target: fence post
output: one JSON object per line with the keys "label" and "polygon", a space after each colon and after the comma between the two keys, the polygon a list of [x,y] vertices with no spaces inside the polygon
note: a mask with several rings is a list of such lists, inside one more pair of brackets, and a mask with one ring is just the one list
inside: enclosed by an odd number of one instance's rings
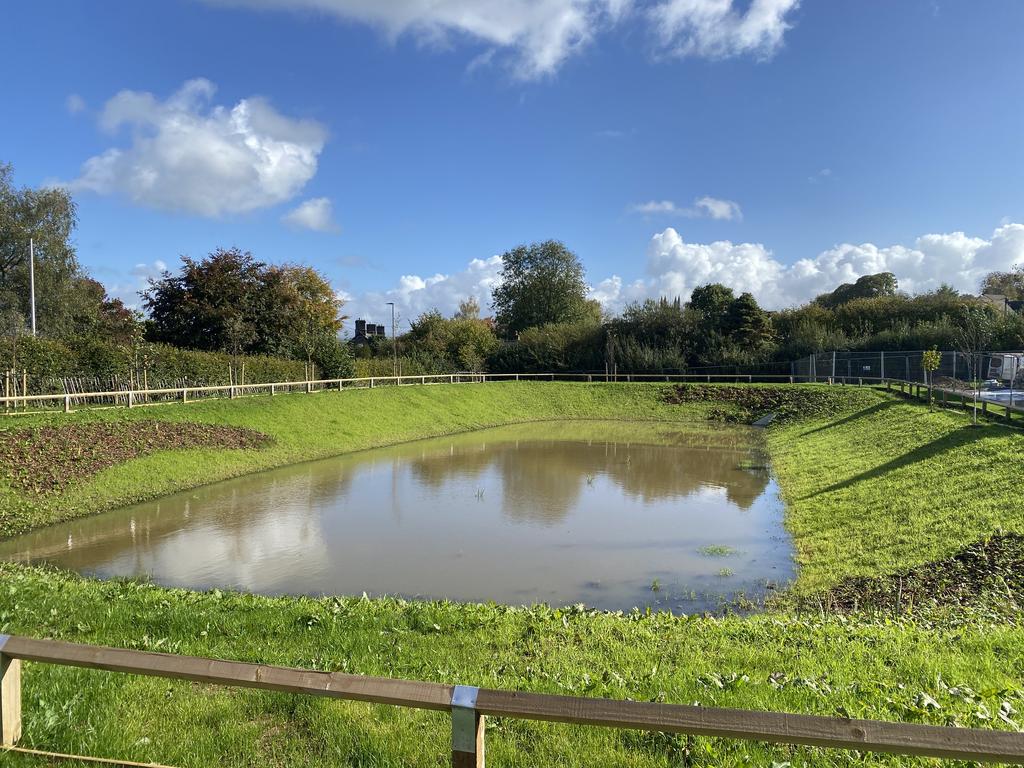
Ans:
{"label": "fence post", "polygon": [[0,635],[0,741],[5,746],[14,746],[21,738],[22,719],[21,714],[21,660],[2,654],[2,650],[8,639],[9,635]]}
{"label": "fence post", "polygon": [[374,388],[375,384],[374,377],[371,377],[370,380],[370,388]]}
{"label": "fence post", "polygon": [[183,387],[182,392],[182,401],[183,403],[187,403],[187,388]]}
{"label": "fence post", "polygon": [[306,393],[308,394],[312,392],[311,385],[311,381],[307,379],[306,382]]}
{"label": "fence post", "polygon": [[456,685],[453,691],[451,703],[452,709],[452,768],[485,768],[485,718],[476,711],[477,687]]}
{"label": "fence post", "polygon": [[128,408],[132,408],[134,405],[134,392],[131,390],[128,391],[127,406]]}
{"label": "fence post", "polygon": [[71,402],[70,395],[66,394],[64,400],[64,413],[71,413]]}

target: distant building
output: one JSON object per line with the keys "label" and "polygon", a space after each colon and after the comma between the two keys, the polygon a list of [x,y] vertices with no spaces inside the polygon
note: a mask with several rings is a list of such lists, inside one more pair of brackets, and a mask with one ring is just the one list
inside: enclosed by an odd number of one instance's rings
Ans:
{"label": "distant building", "polygon": [[361,347],[369,345],[371,337],[382,337],[386,336],[386,330],[384,324],[367,323],[365,319],[357,319],[355,322],[355,334],[349,343],[354,346]]}

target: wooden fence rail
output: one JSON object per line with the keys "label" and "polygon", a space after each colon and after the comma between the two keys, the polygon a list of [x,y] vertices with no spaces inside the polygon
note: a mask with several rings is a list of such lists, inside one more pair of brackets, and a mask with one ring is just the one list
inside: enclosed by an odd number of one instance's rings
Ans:
{"label": "wooden fence rail", "polygon": [[[44,409],[48,405],[63,408],[65,413],[81,407],[116,407],[119,403],[128,408],[146,405],[195,402],[209,395],[235,398],[262,394],[273,396],[278,394],[299,392],[310,394],[333,389],[372,388],[385,385],[400,386],[414,385],[480,383],[518,381],[564,381],[594,383],[665,382],[744,383],[821,383],[846,385],[899,387],[904,394],[928,392],[928,384],[891,377],[846,376],[815,376],[780,374],[622,374],[608,375],[600,373],[456,373],[445,374],[335,379],[263,383],[255,384],[112,391],[0,397],[0,405],[5,413],[27,413],[30,402]],[[977,400],[978,411],[988,414],[990,409],[999,410],[1009,422],[1014,414],[1024,414],[1024,392],[1014,404],[984,399]],[[973,402],[964,391],[932,386],[931,390],[945,404],[954,401],[968,408]]]}
{"label": "wooden fence rail", "polygon": [[776,743],[988,762],[1024,763],[1024,734],[1012,732],[633,701],[625,701],[518,692],[345,674],[78,644],[0,634],[0,719],[3,745],[12,746],[21,738],[21,661],[28,661],[125,673],[450,712],[452,716],[452,765],[456,768],[484,766],[485,716],[495,716],[603,727],[624,728]]}

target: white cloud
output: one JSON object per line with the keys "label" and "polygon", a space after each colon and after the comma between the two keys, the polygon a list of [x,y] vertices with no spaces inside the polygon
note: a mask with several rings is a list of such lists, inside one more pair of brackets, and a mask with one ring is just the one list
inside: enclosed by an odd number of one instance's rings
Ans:
{"label": "white cloud", "polygon": [[[381,29],[393,40],[407,34],[432,46],[447,46],[454,39],[464,38],[500,50],[513,52],[513,70],[519,78],[528,79],[551,74],[571,55],[589,43],[601,25],[614,23],[627,9],[631,0],[207,0],[215,4],[325,13],[346,21],[362,22]],[[493,54],[486,51],[474,59],[475,66],[485,64]]]}
{"label": "white cloud", "polygon": [[374,291],[355,296],[346,294],[347,300],[343,312],[352,319],[363,318],[373,322],[385,322],[390,325],[390,309],[385,303],[395,301],[401,332],[408,329],[408,321],[415,320],[420,314],[436,308],[446,315],[454,314],[460,302],[474,296],[480,304],[484,315],[489,313],[492,290],[497,284],[502,262],[500,256],[495,255],[487,259],[473,259],[463,271],[448,275],[438,273],[430,277],[411,275],[402,275],[396,287],[385,291]]}
{"label": "white cloud", "polygon": [[1011,223],[998,227],[989,239],[968,236],[962,232],[921,235],[912,246],[894,245],[881,247],[871,243],[837,245],[815,256],[785,266],[763,244],[720,241],[709,243],[688,243],[671,227],[653,236],[647,250],[647,278],[616,290],[617,276],[602,282],[599,298],[607,309],[616,310],[636,298],[680,297],[685,301],[696,286],[716,281],[739,292],[750,291],[763,306],[775,309],[804,303],[842,283],[851,282],[864,275],[886,271],[895,273],[902,291],[917,293],[934,290],[945,283],[965,293],[976,292],[983,276],[992,270],[1007,270],[1024,260],[1024,224]]}
{"label": "white cloud", "polygon": [[[620,312],[627,303],[648,298],[688,298],[695,287],[717,281],[739,292],[751,292],[765,308],[775,309],[802,304],[827,291],[868,274],[889,271],[895,273],[902,291],[918,293],[934,290],[946,283],[965,293],[976,293],[982,277],[992,270],[1008,270],[1015,264],[1024,263],[1024,224],[1012,223],[999,226],[988,239],[968,236],[962,232],[923,235],[911,245],[842,244],[792,264],[782,264],[764,244],[723,241],[708,243],[686,243],[676,229],[668,227],[652,237],[647,250],[646,275],[627,281],[617,274],[600,280],[590,288],[589,296],[599,301],[606,312]],[[403,275],[394,289],[346,297],[345,313],[352,318],[362,317],[373,322],[390,322],[390,311],[385,302],[394,301],[401,318],[400,332],[422,312],[435,308],[450,316],[461,301],[473,295],[487,314],[493,288],[499,283],[501,256],[474,260],[461,272],[424,278],[416,275]]]}
{"label": "white cloud", "polygon": [[704,196],[695,200],[692,206],[688,207],[680,206],[670,200],[650,201],[630,206],[631,211],[647,215],[662,215],[681,216],[693,218],[704,217],[720,220],[738,220],[742,218],[742,211],[738,203],[728,200],[720,199],[709,196]]}
{"label": "white cloud", "polygon": [[72,116],[80,113],[86,109],[86,103],[80,95],[76,94],[71,94],[66,98],[65,105],[67,110]]}
{"label": "white cloud", "polygon": [[308,229],[319,232],[339,232],[340,228],[334,220],[332,203],[327,197],[308,199],[283,216],[282,221],[291,227]]}
{"label": "white cloud", "polygon": [[160,209],[189,212],[212,217],[258,209],[291,200],[314,175],[327,132],[317,122],[284,117],[260,97],[243,99],[231,107],[209,105],[216,87],[206,79],[190,80],[164,102],[147,92],[121,91],[107,102],[100,116],[100,128],[112,134],[127,126],[132,132],[129,146],[112,148],[84,162],[80,177],[67,185],[72,189],[122,195],[137,203]]}
{"label": "white cloud", "polygon": [[[211,4],[320,13],[377,27],[394,40],[406,35],[433,47],[444,47],[465,39],[486,47],[469,62],[470,70],[491,64],[498,52],[511,54],[514,75],[525,80],[553,74],[567,59],[590,43],[600,32],[631,12],[634,0],[205,0]],[[789,25],[785,18],[797,5],[799,0],[751,0],[747,10],[735,9],[733,0],[661,0],[650,4],[644,16],[653,26],[661,48],[679,55],[719,58],[744,54],[770,56],[780,45]]]}
{"label": "white cloud", "polygon": [[799,0],[751,0],[744,11],[735,7],[743,4],[730,0],[663,0],[648,12],[655,28],[662,49],[675,55],[714,58],[724,58],[746,54],[767,58],[774,54],[782,44],[785,34],[791,25],[786,18],[799,6]]}

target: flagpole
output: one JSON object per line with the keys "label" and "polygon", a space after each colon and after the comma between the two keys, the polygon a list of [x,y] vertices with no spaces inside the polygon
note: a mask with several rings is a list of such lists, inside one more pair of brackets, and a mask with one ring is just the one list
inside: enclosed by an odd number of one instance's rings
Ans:
{"label": "flagpole", "polygon": [[31,316],[31,328],[32,336],[36,337],[36,310],[35,293],[34,270],[34,241],[30,237],[30,294]]}

